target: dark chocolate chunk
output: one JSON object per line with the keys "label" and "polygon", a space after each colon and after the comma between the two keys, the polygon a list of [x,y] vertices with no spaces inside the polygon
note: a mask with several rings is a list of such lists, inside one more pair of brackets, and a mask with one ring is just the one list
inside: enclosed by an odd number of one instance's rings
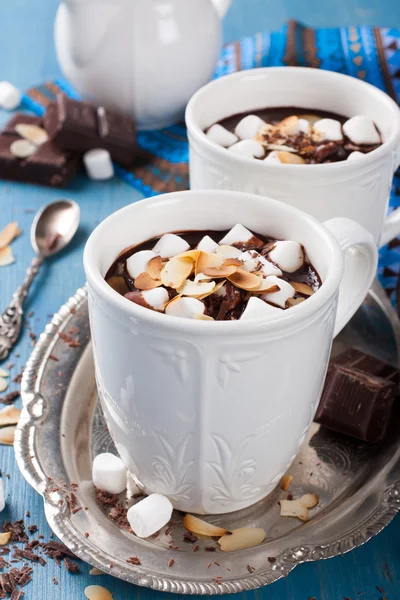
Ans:
{"label": "dark chocolate chunk", "polygon": [[334,364],[327,380],[315,419],[316,422],[332,430],[370,443],[379,441],[384,438],[389,422],[397,387],[394,382],[354,368],[350,368],[341,364]]}
{"label": "dark chocolate chunk", "polygon": [[79,167],[79,158],[71,153],[62,151],[49,141],[37,147],[32,155],[23,159],[17,157],[12,154],[10,147],[13,142],[22,139],[15,131],[15,126],[22,123],[43,126],[42,119],[25,115],[17,114],[8,123],[0,136],[0,178],[3,179],[43,185],[53,187],[65,187],[76,174]]}
{"label": "dark chocolate chunk", "polygon": [[355,368],[360,371],[374,375],[399,384],[399,377],[400,373],[398,369],[370,355],[368,355],[356,349],[349,349],[331,360],[329,368],[330,369],[337,364],[346,366],[349,368]]}
{"label": "dark chocolate chunk", "polygon": [[91,149],[100,148],[107,149],[113,160],[124,166],[131,166],[139,152],[136,142],[136,134],[134,121],[130,118],[103,107],[96,108],[90,104],[71,99],[63,94],[58,94],[56,101],[49,104],[44,117],[44,127],[55,145],[62,149],[76,152],[82,154]]}

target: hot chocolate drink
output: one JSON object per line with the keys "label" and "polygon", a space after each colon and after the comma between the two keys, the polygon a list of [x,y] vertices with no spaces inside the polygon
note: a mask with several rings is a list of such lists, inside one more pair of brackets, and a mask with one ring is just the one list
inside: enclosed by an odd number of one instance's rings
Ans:
{"label": "hot chocolate drink", "polygon": [[349,118],[332,112],[294,107],[278,107],[237,114],[224,119],[208,128],[205,133],[211,141],[240,156],[262,160],[269,164],[317,164],[359,159],[382,144],[382,138],[375,124],[369,117],[360,115]]}
{"label": "hot chocolate drink", "polygon": [[166,234],[124,251],[114,262],[104,277],[109,285],[128,300],[145,307],[172,316],[205,320],[248,320],[273,316],[304,301],[319,289],[321,282],[317,272],[309,262],[305,248],[296,241],[273,239],[250,231],[240,224],[227,231],[195,231]]}

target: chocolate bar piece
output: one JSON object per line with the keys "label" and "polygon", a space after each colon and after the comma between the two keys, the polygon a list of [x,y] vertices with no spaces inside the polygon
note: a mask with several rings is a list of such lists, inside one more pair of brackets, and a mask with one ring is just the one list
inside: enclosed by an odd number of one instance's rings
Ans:
{"label": "chocolate bar piece", "polygon": [[22,139],[15,131],[15,126],[20,123],[44,126],[41,118],[19,114],[15,114],[0,135],[0,179],[10,180],[43,185],[53,187],[65,187],[76,174],[79,167],[79,158],[71,153],[62,151],[55,147],[50,140],[37,147],[34,153],[28,157],[22,159],[15,156],[10,150],[11,144],[15,141]]}
{"label": "chocolate bar piece", "polygon": [[44,117],[44,127],[55,145],[62,149],[76,152],[82,154],[91,149],[100,148],[108,150],[113,160],[122,165],[127,167],[132,165],[138,152],[134,120],[103,107],[96,108],[90,104],[71,99],[63,94],[59,94],[54,102],[49,104]]}
{"label": "chocolate bar piece", "polygon": [[335,358],[330,364],[326,381],[321,400],[316,414],[315,421],[332,430],[370,443],[382,440],[386,434],[394,402],[398,389],[399,371],[393,367],[372,357],[355,350],[350,350]]}

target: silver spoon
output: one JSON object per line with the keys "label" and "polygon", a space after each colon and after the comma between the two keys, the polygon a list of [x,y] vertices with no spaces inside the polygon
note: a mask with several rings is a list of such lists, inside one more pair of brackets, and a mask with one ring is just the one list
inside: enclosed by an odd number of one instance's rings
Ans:
{"label": "silver spoon", "polygon": [[80,208],[74,201],[66,200],[58,200],[41,208],[35,217],[31,229],[31,243],[36,255],[27,271],[23,284],[16,290],[8,307],[0,317],[0,361],[6,359],[17,340],[21,331],[23,312],[23,304],[32,283],[45,259],[61,251],[71,240],[78,229],[80,218]]}

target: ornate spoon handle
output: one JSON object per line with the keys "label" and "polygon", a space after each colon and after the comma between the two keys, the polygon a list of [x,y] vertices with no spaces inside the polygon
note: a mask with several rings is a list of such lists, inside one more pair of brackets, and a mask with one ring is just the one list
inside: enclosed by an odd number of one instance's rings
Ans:
{"label": "ornate spoon handle", "polygon": [[33,259],[31,265],[27,270],[25,279],[22,285],[16,290],[8,307],[0,317],[0,361],[5,360],[15,344],[19,336],[21,330],[23,313],[23,304],[32,283],[37,274],[44,258],[39,256]]}

